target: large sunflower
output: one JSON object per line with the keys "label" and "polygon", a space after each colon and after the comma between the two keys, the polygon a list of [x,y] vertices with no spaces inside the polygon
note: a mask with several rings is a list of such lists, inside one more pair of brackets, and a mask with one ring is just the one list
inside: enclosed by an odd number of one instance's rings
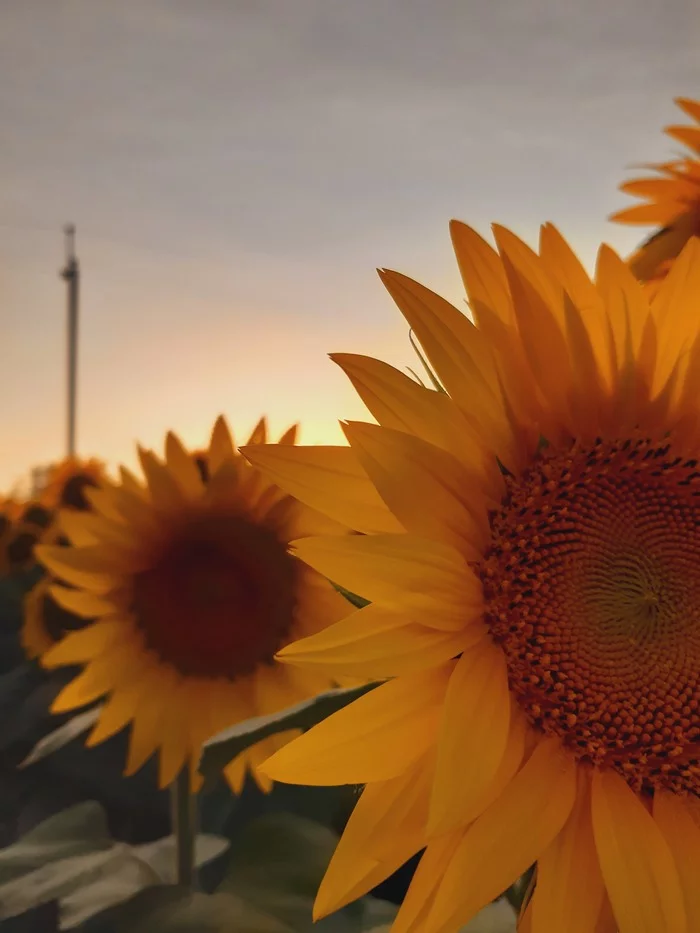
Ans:
{"label": "large sunflower", "polygon": [[[300,536],[342,532],[343,528],[281,492],[237,454],[224,419],[216,421],[207,455],[208,481],[203,482],[195,461],[173,434],[168,434],[164,463],[151,452],[139,450],[146,485],[124,470],[121,483],[88,492],[94,513],[62,512],[62,526],[74,547],[39,547],[39,558],[51,572],[76,588],[54,586],[49,590],[58,604],[71,612],[97,621],[67,636],[41,658],[46,667],[77,663],[86,667],[55,699],[54,712],[77,708],[107,693],[108,699],[87,744],[99,743],[131,723],[132,728],[126,774],[134,773],[156,749],[160,749],[160,785],[168,785],[185,764],[194,777],[202,743],[229,724],[291,705],[331,685],[328,677],[313,671],[298,673],[274,661],[274,653],[290,640],[314,633],[343,617],[351,607],[322,577],[288,552],[287,542]],[[240,790],[248,765],[252,768],[291,737],[284,734],[264,741],[230,763],[225,774],[235,791]],[[269,779],[255,775],[262,788],[270,787]],[[264,422],[257,428],[257,439],[264,441]]]}
{"label": "large sunflower", "polygon": [[[666,128],[665,133],[692,149],[692,155],[672,162],[650,165],[657,173],[657,177],[633,180],[620,185],[622,191],[645,199],[646,203],[627,208],[612,215],[611,220],[629,224],[656,225],[660,227],[627,261],[638,280],[649,284],[650,291],[656,290],[690,236],[700,235],[700,126],[675,125]],[[678,98],[675,103],[700,125],[700,101]]]}
{"label": "large sunflower", "polygon": [[536,862],[536,885],[524,924],[542,933],[696,933],[700,928],[700,571],[700,243],[692,239],[650,306],[646,294],[621,259],[603,246],[594,285],[555,228],[544,226],[539,256],[507,230],[495,228],[498,254],[470,228],[454,222],[452,235],[474,320],[408,277],[382,270],[381,278],[419,340],[447,393],[428,390],[381,361],[354,355],[335,355],[379,424],[346,423],[347,448],[243,449],[245,455],[285,489],[342,522],[352,516],[365,536],[307,538],[294,544],[296,555],[337,583],[372,602],[323,632],[285,648],[279,657],[305,670],[389,680],[281,750],[262,766],[272,778],[297,784],[366,784],[317,895],[316,915],[324,915],[370,890],[418,851],[426,848],[392,933],[449,933],[457,930]]}

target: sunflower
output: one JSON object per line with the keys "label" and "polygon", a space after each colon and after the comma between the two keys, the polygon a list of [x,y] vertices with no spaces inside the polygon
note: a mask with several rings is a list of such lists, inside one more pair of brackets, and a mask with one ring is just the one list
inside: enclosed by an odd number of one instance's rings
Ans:
{"label": "sunflower", "polygon": [[42,495],[42,502],[50,508],[71,508],[79,510],[88,510],[89,503],[85,493],[86,489],[99,487],[105,479],[106,473],[104,463],[96,458],[84,459],[69,457],[50,468]]}
{"label": "sunflower", "polygon": [[306,538],[292,544],[297,556],[326,577],[372,601],[335,625],[283,649],[277,656],[299,670],[388,680],[292,742],[262,766],[274,780],[315,785],[365,784],[318,894],[314,916],[323,916],[372,889],[415,854],[424,851],[392,933],[452,933],[536,864],[536,885],[522,925],[537,933],[696,933],[700,928],[700,465],[700,241],[691,239],[650,306],[647,294],[613,250],[602,247],[593,283],[555,227],[545,225],[538,254],[501,226],[494,229],[498,252],[467,226],[454,222],[452,236],[474,320],[423,286],[392,271],[379,274],[423,348],[445,392],[429,390],[383,362],[357,355],[334,355],[378,423],[344,423],[349,447],[243,448],[243,454],[283,488],[339,521],[354,520],[364,536]]}
{"label": "sunflower", "polygon": [[[145,484],[123,469],[120,483],[86,492],[94,512],[62,512],[61,521],[72,548],[41,546],[37,553],[48,570],[75,588],[55,585],[48,589],[57,604],[75,615],[96,620],[80,631],[69,634],[41,658],[46,667],[80,663],[85,668],[62,692],[51,707],[57,712],[77,708],[106,694],[110,695],[87,745],[103,741],[130,723],[132,727],[126,773],[133,773],[159,749],[159,784],[166,787],[185,765],[189,766],[194,786],[201,743],[234,722],[275,712],[330,686],[329,678],[314,671],[298,673],[273,660],[275,652],[292,639],[310,635],[342,618],[351,607],[322,576],[289,553],[288,542],[298,536],[342,533],[345,529],[278,490],[236,452],[224,419],[217,420],[207,453],[208,481],[204,484],[194,459],[172,433],[167,436],[164,462],[149,451],[139,450]],[[256,765],[291,737],[288,733],[267,739],[234,760],[224,772],[234,791],[240,791],[248,765],[263,790],[271,787],[269,779],[256,773]],[[263,420],[251,440],[266,440]]]}
{"label": "sunflower", "polygon": [[[657,172],[657,177],[633,180],[620,185],[623,192],[646,199],[647,203],[627,208],[612,215],[611,220],[629,224],[659,225],[660,229],[647,240],[628,260],[630,267],[637,278],[655,291],[689,238],[700,234],[700,126],[679,125],[667,127],[665,133],[692,149],[692,155],[676,161],[648,166]],[[700,101],[678,98],[675,103],[700,125]]]}

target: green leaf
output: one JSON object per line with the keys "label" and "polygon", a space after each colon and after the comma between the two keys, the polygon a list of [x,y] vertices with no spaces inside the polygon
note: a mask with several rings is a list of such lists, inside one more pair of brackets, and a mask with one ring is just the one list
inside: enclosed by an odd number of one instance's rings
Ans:
{"label": "green leaf", "polygon": [[356,687],[332,690],[271,715],[252,718],[242,722],[216,735],[205,744],[200,762],[199,769],[206,779],[214,777],[240,753],[263,739],[280,732],[293,729],[308,729],[376,687],[378,682]]}
{"label": "green leaf", "polygon": [[369,600],[365,599],[362,597],[347,590],[338,584],[333,583],[334,588],[347,600],[353,605],[358,608],[362,608],[369,605]]}
{"label": "green leaf", "polygon": [[96,722],[102,710],[101,704],[72,717],[62,725],[39,740],[30,753],[19,765],[20,769],[26,767],[52,754],[69,743],[92,727]]}
{"label": "green leaf", "polygon": [[312,919],[313,902],[338,840],[337,835],[321,824],[287,813],[265,815],[248,825],[240,836],[219,891],[234,894],[287,925],[297,933],[363,933],[395,916],[396,907],[371,897],[363,898],[315,924]]}
{"label": "green leaf", "polygon": [[96,802],[86,802],[62,811],[41,823],[12,845],[0,850],[0,884],[3,888],[6,883],[48,864],[67,858],[108,849],[112,844],[104,811]]}
{"label": "green leaf", "polygon": [[516,933],[516,916],[512,908],[505,899],[500,899],[485,908],[468,924],[459,933]]}
{"label": "green leaf", "polygon": [[6,752],[13,745],[22,746],[20,754],[43,737],[48,729],[54,728],[60,719],[48,711],[59,691],[75,676],[75,668],[64,668],[50,672],[43,671],[35,662],[24,662],[12,670],[0,674],[0,751]]}
{"label": "green leaf", "polygon": [[[132,846],[112,840],[108,832],[104,813],[99,805],[89,801],[70,808],[45,821],[13,845],[0,852],[0,918],[16,916],[44,903],[58,900],[62,929],[71,929],[105,908],[123,901],[144,888],[175,882],[175,839],[170,835],[150,844]],[[218,837],[199,835],[196,842],[196,862],[199,867],[217,857],[228,849],[229,841]]]}
{"label": "green leaf", "polygon": [[17,633],[21,629],[24,615],[23,608],[24,598],[43,575],[43,569],[35,566],[27,570],[14,572],[0,577],[0,631]]}
{"label": "green leaf", "polygon": [[95,916],[79,927],[76,933],[296,933],[292,929],[232,894],[218,893],[211,895],[198,892],[191,893],[176,886],[156,887],[143,891],[116,907]]}
{"label": "green leaf", "polygon": [[55,901],[44,904],[21,915],[0,921],[0,933],[59,933],[60,929],[59,922],[58,905]]}

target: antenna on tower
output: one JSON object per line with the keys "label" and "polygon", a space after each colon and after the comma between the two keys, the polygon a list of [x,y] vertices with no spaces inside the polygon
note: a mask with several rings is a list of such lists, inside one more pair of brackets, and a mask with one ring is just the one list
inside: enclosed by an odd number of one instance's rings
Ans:
{"label": "antenna on tower", "polygon": [[65,265],[60,274],[67,284],[67,457],[74,457],[76,448],[76,412],[77,378],[78,321],[80,272],[78,261],[75,254],[75,226],[71,224],[64,227],[65,247]]}

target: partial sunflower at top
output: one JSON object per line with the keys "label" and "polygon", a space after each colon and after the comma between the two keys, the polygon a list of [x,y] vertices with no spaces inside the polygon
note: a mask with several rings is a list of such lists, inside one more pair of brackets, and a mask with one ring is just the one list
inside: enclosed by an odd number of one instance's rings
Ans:
{"label": "partial sunflower at top", "polygon": [[536,888],[521,927],[534,933],[694,933],[700,931],[700,350],[700,240],[689,241],[652,303],[623,260],[602,247],[594,283],[556,229],[544,226],[539,255],[506,229],[494,228],[498,252],[464,224],[454,223],[451,234],[474,320],[404,274],[383,270],[380,276],[423,348],[445,393],[428,390],[382,361],[351,354],[334,355],[378,423],[345,423],[347,448],[244,448],[244,454],[286,490],[337,519],[352,514],[367,534],[295,541],[295,553],[317,571],[373,601],[329,629],[283,649],[277,656],[304,671],[389,680],[287,745],[262,766],[269,777],[291,783],[365,785],[319,889],[315,916],[323,916],[371,890],[416,853],[424,851],[392,933],[454,933],[537,862]]}
{"label": "partial sunflower at top", "polygon": [[[627,261],[638,280],[648,284],[654,293],[690,236],[700,235],[700,126],[674,125],[666,128],[665,132],[692,150],[692,154],[678,160],[649,166],[657,172],[657,176],[625,182],[620,187],[625,193],[646,199],[646,203],[621,210],[611,216],[611,220],[629,224],[649,225],[655,224],[660,227]],[[700,102],[678,97],[676,104],[700,125]]]}
{"label": "partial sunflower at top", "polygon": [[[160,750],[160,785],[168,785],[183,766],[189,766],[194,784],[202,743],[221,730],[241,720],[278,711],[333,685],[330,677],[314,672],[296,672],[274,660],[275,653],[292,640],[315,633],[342,618],[352,608],[321,575],[289,553],[288,541],[316,534],[342,534],[347,530],[280,491],[237,453],[223,417],[216,422],[206,454],[207,478],[204,482],[195,459],[172,433],[167,436],[164,463],[150,451],[139,450],[145,484],[123,471],[121,483],[86,493],[94,513],[62,512],[61,523],[72,547],[40,547],[37,554],[49,571],[74,587],[54,586],[50,590],[59,606],[94,621],[81,631],[69,634],[41,659],[47,667],[81,663],[85,669],[59,696],[52,707],[56,712],[76,708],[108,694],[108,699],[87,744],[99,743],[130,724],[132,728],[126,774],[134,773],[155,751]],[[265,740],[234,760],[224,772],[234,790],[239,791],[249,766],[264,790],[272,783],[256,771],[257,764],[291,737],[285,733]],[[251,441],[265,441],[264,421]]]}

